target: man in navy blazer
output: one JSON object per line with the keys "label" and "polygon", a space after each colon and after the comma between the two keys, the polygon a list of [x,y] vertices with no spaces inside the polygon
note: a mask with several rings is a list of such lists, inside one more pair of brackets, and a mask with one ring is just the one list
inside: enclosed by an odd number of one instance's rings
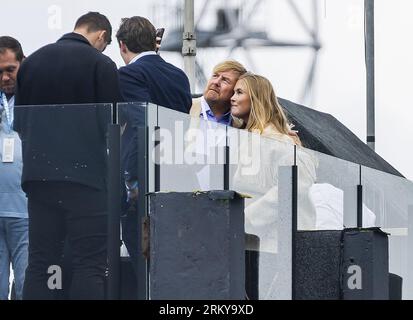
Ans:
{"label": "man in navy blazer", "polygon": [[[156,30],[150,21],[143,17],[134,16],[130,18],[123,18],[116,36],[120,47],[120,53],[126,65],[119,69],[120,87],[124,102],[149,102],[181,112],[188,113],[192,104],[189,80],[182,70],[165,61],[155,52],[156,46]],[[122,164],[125,175],[125,181],[129,191],[129,204],[136,204],[137,188],[137,127],[144,126],[144,109],[131,105],[119,110],[121,115],[121,123],[126,125],[122,138]],[[128,212],[123,221],[123,239],[131,257],[132,263],[137,271],[137,257],[139,250],[137,241],[138,237],[138,222],[136,210],[127,210],[126,204],[123,209]]]}
{"label": "man in navy blazer", "polygon": [[162,59],[155,51],[156,47],[156,28],[145,18],[136,16],[129,18],[124,18],[116,35],[120,48],[120,52],[126,66],[119,69],[119,73],[121,86],[121,90],[124,100],[130,102],[149,102],[181,112],[188,113],[192,104],[189,81],[184,72],[180,69]]}
{"label": "man in navy blazer", "polygon": [[[126,66],[119,69],[119,73],[121,92],[125,102],[149,102],[181,112],[188,113],[192,104],[189,80],[182,70],[165,61],[155,52],[156,46],[156,30],[149,20],[143,17],[134,16],[130,18],[124,18],[116,35],[120,48],[120,52]],[[129,107],[120,109],[122,117],[128,124],[122,138],[122,162],[128,174],[128,180],[136,180],[137,176],[136,169],[136,163],[137,155],[136,150],[137,132],[136,127],[144,125],[144,109]]]}

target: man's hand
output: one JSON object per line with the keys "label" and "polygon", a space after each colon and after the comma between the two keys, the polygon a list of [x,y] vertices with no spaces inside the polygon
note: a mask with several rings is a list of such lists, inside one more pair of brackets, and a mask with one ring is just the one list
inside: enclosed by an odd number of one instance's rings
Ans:
{"label": "man's hand", "polygon": [[165,28],[160,28],[156,30],[156,46],[155,50],[158,54],[158,52],[161,47],[161,42],[164,34]]}
{"label": "man's hand", "polygon": [[287,125],[289,126],[289,130],[288,134],[293,137],[299,138],[298,133],[298,131],[296,130],[292,130],[293,127],[294,129],[295,125],[291,123],[292,124]]}
{"label": "man's hand", "polygon": [[298,134],[298,131],[296,130],[291,129],[295,127],[295,125],[294,124],[290,124],[288,125],[289,129],[288,133],[291,138],[293,139],[295,144],[299,146],[302,146],[302,143]]}
{"label": "man's hand", "polygon": [[161,37],[156,37],[156,52],[158,52],[161,47],[161,39],[162,41]]}
{"label": "man's hand", "polygon": [[125,182],[127,191],[128,198],[128,202],[135,201],[138,197],[139,193],[138,192],[138,182],[135,180],[131,181],[127,181]]}
{"label": "man's hand", "polygon": [[130,201],[134,201],[138,199],[139,191],[138,193],[138,188],[135,188],[128,191],[128,197]]}

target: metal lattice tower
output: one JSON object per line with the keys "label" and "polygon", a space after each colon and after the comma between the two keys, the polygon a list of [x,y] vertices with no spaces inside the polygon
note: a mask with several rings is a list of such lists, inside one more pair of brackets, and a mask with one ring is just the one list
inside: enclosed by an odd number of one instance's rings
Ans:
{"label": "metal lattice tower", "polygon": [[[277,39],[270,37],[265,25],[259,25],[259,17],[265,14],[269,14],[266,9],[269,0],[225,0],[196,0],[195,5],[195,28],[198,54],[208,48],[220,48],[226,50],[228,59],[238,49],[245,56],[249,68],[259,73],[251,56],[251,51],[260,47],[304,49],[312,49],[312,56],[300,95],[300,103],[311,104],[319,51],[321,47],[319,36],[319,4],[321,0],[306,0],[306,5],[310,4],[310,10],[302,9],[303,2],[295,0],[276,0],[278,4],[286,6],[295,19],[291,23],[298,24],[301,33],[297,38],[302,40],[290,39]],[[167,27],[168,33],[162,44],[162,51],[168,51],[181,53],[182,47],[183,15],[184,0],[161,1],[152,7],[155,24]],[[196,73],[197,87],[201,90],[205,87],[207,79],[204,71],[208,74],[211,70],[204,70],[202,63],[198,58],[196,64]]]}

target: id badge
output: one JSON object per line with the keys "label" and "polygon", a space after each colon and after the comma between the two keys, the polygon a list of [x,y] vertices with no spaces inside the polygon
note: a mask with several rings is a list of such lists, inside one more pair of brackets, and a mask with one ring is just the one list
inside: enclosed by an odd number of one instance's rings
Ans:
{"label": "id badge", "polygon": [[3,139],[3,145],[2,156],[3,154],[2,161],[4,163],[12,163],[14,160],[14,152],[15,142],[15,138],[11,137],[7,137]]}

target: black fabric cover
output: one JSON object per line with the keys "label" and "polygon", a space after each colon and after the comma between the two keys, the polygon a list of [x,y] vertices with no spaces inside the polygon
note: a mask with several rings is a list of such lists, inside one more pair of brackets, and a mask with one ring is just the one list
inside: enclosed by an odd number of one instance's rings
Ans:
{"label": "black fabric cover", "polygon": [[317,111],[281,98],[279,98],[279,102],[284,108],[290,121],[295,125],[294,130],[299,130],[299,135],[304,147],[323,153],[368,167],[386,172],[397,176],[404,177],[403,175],[387,162],[371,149],[344,125],[330,114]]}

